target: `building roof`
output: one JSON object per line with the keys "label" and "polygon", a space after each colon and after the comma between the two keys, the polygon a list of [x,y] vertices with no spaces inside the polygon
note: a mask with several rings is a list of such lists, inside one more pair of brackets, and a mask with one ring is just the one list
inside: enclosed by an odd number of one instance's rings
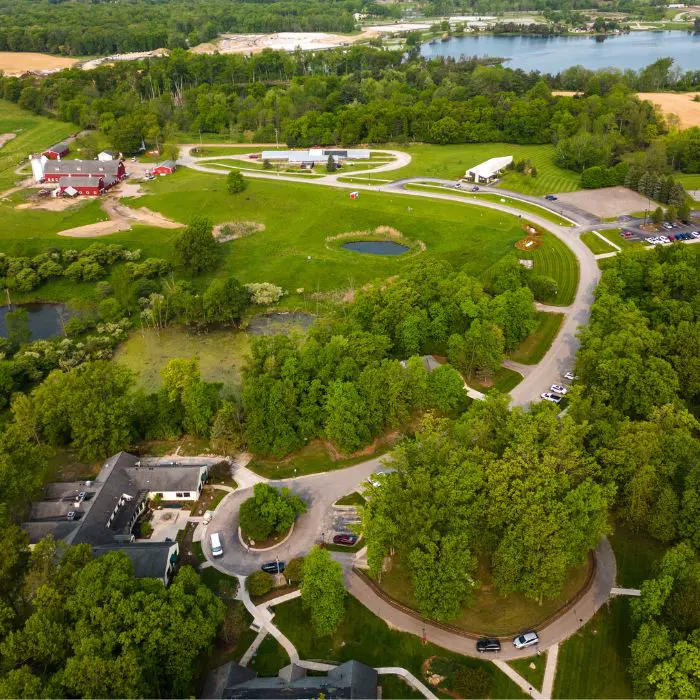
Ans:
{"label": "building roof", "polygon": [[69,146],[65,142],[61,142],[52,146],[48,148],[45,152],[63,153],[69,151]]}
{"label": "building roof", "polygon": [[60,187],[72,187],[76,188],[83,187],[99,187],[103,181],[103,177],[85,176],[74,177],[68,176],[63,176],[59,178],[58,183]]}
{"label": "building roof", "polygon": [[100,155],[104,154],[110,156],[114,158],[118,155],[118,152],[110,149],[105,149],[101,151],[100,150]]}
{"label": "building roof", "polygon": [[492,158],[471,168],[469,168],[468,173],[481,178],[490,178],[497,174],[514,160],[512,156],[504,156],[502,157]]}
{"label": "building roof", "polygon": [[49,161],[44,164],[44,174],[75,175],[93,175],[110,174],[116,176],[119,174],[120,161],[75,160]]}
{"label": "building roof", "polygon": [[172,160],[166,160],[156,165],[155,168],[159,168],[162,167],[166,168],[173,169],[176,167],[176,162]]}
{"label": "building roof", "polygon": [[139,542],[137,543],[129,543],[92,546],[92,552],[94,557],[102,556],[113,551],[120,551],[125,553],[131,561],[137,578],[154,578],[163,579],[168,567],[173,550],[177,551],[177,542]]}

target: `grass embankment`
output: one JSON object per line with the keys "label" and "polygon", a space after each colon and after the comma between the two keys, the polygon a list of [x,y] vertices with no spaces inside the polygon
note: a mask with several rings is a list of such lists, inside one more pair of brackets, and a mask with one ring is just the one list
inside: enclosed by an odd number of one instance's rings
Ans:
{"label": "grass embankment", "polygon": [[[308,613],[299,599],[294,600],[275,607],[275,623],[296,647],[301,658],[341,662],[354,659],[374,667],[387,666],[399,666],[407,669],[421,680],[425,680],[422,670],[423,662],[427,659],[435,656],[459,665],[482,669],[491,676],[493,684],[491,694],[493,698],[518,698],[525,697],[516,685],[489,662],[465,657],[445,650],[430,643],[424,645],[419,637],[405,633],[394,631],[352,597],[348,596],[345,615],[336,633],[332,636],[316,637],[311,627]],[[393,682],[389,688],[402,688]],[[379,678],[382,685],[385,679]]]}
{"label": "grass embankment", "polygon": [[504,367],[500,367],[495,373],[489,382],[483,383],[474,378],[468,380],[469,386],[481,392],[486,393],[491,390],[495,390],[504,393],[508,393],[524,379],[519,373]]}
{"label": "grass embankment", "polygon": [[630,658],[629,646],[632,640],[628,598],[616,597],[609,600],[584,627],[559,647],[558,665],[553,694],[555,698],[632,698],[633,694],[630,677],[627,672]]}
{"label": "grass embankment", "polygon": [[396,146],[412,156],[412,162],[403,168],[391,172],[392,178],[417,177],[436,177],[450,179],[457,179],[463,176],[468,169],[490,158],[511,155],[517,160],[529,159],[536,168],[538,173],[537,177],[510,172],[506,173],[498,185],[502,188],[538,196],[550,193],[575,191],[581,189],[580,177],[577,173],[560,168],[553,163],[554,145],[520,145],[501,143],[485,143],[487,144],[434,145]]}
{"label": "grass embankment", "polygon": [[342,506],[363,506],[366,502],[365,498],[358,492],[354,492],[343,497],[336,501],[335,505]]}
{"label": "grass embankment", "polygon": [[[480,587],[475,592],[474,604],[469,607],[464,607],[459,617],[451,622],[452,625],[473,633],[491,636],[506,636],[527,629],[536,628],[558,610],[584,586],[588,575],[588,564],[571,569],[561,594],[556,598],[544,601],[541,605],[520,594],[500,595],[494,586],[491,574],[486,562],[481,560],[476,577]],[[391,597],[409,607],[416,608],[411,577],[399,559],[394,558],[391,570],[382,576],[381,586]]]}
{"label": "grass embankment", "polygon": [[256,457],[247,467],[256,473],[268,479],[283,479],[339,469],[354,465],[385,454],[390,448],[390,444],[383,438],[379,442],[375,451],[357,456],[339,459],[330,453],[325,444],[320,440],[314,440],[307,445],[283,460],[266,459],[261,457]]}
{"label": "grass embankment", "polygon": [[170,327],[157,332],[150,330],[133,331],[127,340],[120,344],[115,353],[115,359],[118,363],[128,367],[136,373],[139,386],[147,391],[156,391],[161,383],[160,371],[169,360],[176,358],[189,358],[196,357],[199,361],[201,376],[207,381],[223,383],[225,390],[239,392],[241,384],[241,371],[250,347],[250,336],[243,332],[218,330],[203,334],[190,333],[183,329],[175,327]]}
{"label": "grass embankment", "polygon": [[411,190],[434,191],[440,191],[454,195],[460,196],[467,200],[473,200],[477,201],[482,200],[494,202],[506,205],[532,215],[538,216],[557,225],[569,227],[573,226],[572,222],[562,217],[548,209],[526,201],[504,195],[492,193],[474,193],[451,187],[442,185],[418,184],[408,183],[405,188]]}
{"label": "grass embankment", "polygon": [[21,160],[25,162],[30,153],[38,153],[78,131],[76,126],[68,123],[35,115],[20,108],[14,103],[0,99],[0,134],[15,133],[15,137],[0,148],[0,193],[14,185],[21,177],[14,172]]}
{"label": "grass embankment", "polygon": [[[531,685],[536,689],[541,690],[544,678],[544,674],[546,663],[546,655],[542,655],[509,661],[508,664]],[[531,668],[533,664],[535,668]]]}
{"label": "grass embankment", "polygon": [[613,253],[618,252],[616,248],[602,240],[599,236],[592,232],[586,232],[580,235],[581,240],[591,251],[594,255],[609,253]]}
{"label": "grass embankment", "polygon": [[[284,304],[298,306],[304,299],[294,291],[300,287],[309,293],[343,289],[397,274],[411,260],[396,256],[355,255],[343,250],[330,250],[326,244],[327,237],[343,233],[372,230],[381,225],[391,225],[409,238],[425,241],[428,251],[477,276],[511,251],[521,232],[517,218],[485,210],[471,220],[466,220],[460,204],[416,199],[408,204],[405,197],[365,191],[358,200],[351,200],[347,191],[283,182],[251,180],[247,190],[239,196],[228,195],[224,177],[181,169],[176,175],[149,183],[150,194],[133,201],[134,206],[144,206],[186,223],[194,215],[208,216],[215,224],[236,219],[258,221],[266,226],[266,231],[222,245],[222,263],[214,274],[221,277],[234,275],[243,282],[272,281],[289,291]],[[164,232],[158,238],[172,236],[172,232]],[[109,238],[117,241],[122,234]]]}
{"label": "grass embankment", "polygon": [[509,356],[512,361],[530,365],[536,364],[542,360],[560,330],[565,314],[542,312],[537,312],[538,326]]}

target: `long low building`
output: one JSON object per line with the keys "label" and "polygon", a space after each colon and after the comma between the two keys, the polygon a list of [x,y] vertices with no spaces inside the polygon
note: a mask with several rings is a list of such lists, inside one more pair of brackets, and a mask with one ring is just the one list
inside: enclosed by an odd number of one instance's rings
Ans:
{"label": "long low building", "polygon": [[113,184],[123,179],[126,175],[125,163],[120,160],[109,161],[91,160],[50,160],[43,156],[30,158],[34,178],[38,182],[58,183],[62,177],[85,178],[105,178],[105,187],[111,186],[107,182]]}
{"label": "long low building", "polygon": [[504,156],[490,159],[467,170],[464,178],[475,183],[487,184],[500,177],[504,169],[513,162],[513,156]]}
{"label": "long low building", "polygon": [[317,149],[297,150],[267,150],[262,152],[261,156],[262,160],[275,161],[285,161],[291,163],[325,163],[331,155],[336,161],[353,160],[368,160],[371,156],[370,149],[315,148]]}

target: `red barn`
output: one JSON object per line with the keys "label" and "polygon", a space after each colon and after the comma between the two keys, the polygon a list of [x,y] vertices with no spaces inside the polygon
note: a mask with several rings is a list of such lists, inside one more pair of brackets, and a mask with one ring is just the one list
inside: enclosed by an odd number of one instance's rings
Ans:
{"label": "red barn", "polygon": [[171,161],[165,161],[157,165],[151,170],[152,174],[157,175],[164,175],[171,174],[176,171],[177,166],[175,162],[170,160]]}
{"label": "red barn", "polygon": [[60,159],[66,156],[69,151],[69,146],[65,143],[60,143],[52,146],[41,154],[52,160]]}
{"label": "red barn", "polygon": [[75,178],[82,177],[113,178],[115,182],[123,179],[126,173],[123,161],[108,161],[104,162],[95,160],[69,160],[63,161],[47,162],[44,167],[43,177],[46,182],[58,182],[63,177],[71,177]]}
{"label": "red barn", "polygon": [[102,177],[86,177],[82,176],[78,177],[65,176],[60,178],[58,184],[62,194],[67,191],[68,194],[73,194],[70,188],[81,195],[95,196],[99,196],[104,189],[104,182]]}

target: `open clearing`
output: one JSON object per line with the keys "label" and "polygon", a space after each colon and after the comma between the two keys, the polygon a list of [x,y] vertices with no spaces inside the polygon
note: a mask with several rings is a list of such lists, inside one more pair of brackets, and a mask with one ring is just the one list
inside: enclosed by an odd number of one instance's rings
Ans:
{"label": "open clearing", "polygon": [[485,144],[435,145],[396,146],[412,156],[412,162],[403,168],[391,172],[391,178],[418,177],[432,177],[450,179],[457,179],[463,177],[467,169],[488,159],[511,154],[516,160],[529,159],[538,171],[537,178],[508,171],[496,185],[514,191],[537,196],[555,192],[568,192],[581,189],[579,174],[560,168],[554,164],[552,159],[555,150],[553,145],[518,145],[503,143],[483,143]]}
{"label": "open clearing", "polygon": [[606,242],[593,232],[589,231],[582,234],[580,237],[582,241],[591,251],[594,255],[612,253],[616,252],[616,248]]}
{"label": "open clearing", "polygon": [[[616,217],[627,214],[632,214],[644,210],[649,207],[649,200],[644,196],[625,187],[618,186],[609,188],[591,189],[574,193],[573,192],[560,194],[559,199],[564,202],[570,204],[604,219]],[[652,200],[652,205],[656,204]]]}
{"label": "open clearing", "polygon": [[71,67],[77,63],[79,59],[72,58],[61,56],[53,56],[48,54],[27,52],[0,52],[0,72],[4,72],[8,76],[19,76],[29,71],[48,72],[52,72]]}

